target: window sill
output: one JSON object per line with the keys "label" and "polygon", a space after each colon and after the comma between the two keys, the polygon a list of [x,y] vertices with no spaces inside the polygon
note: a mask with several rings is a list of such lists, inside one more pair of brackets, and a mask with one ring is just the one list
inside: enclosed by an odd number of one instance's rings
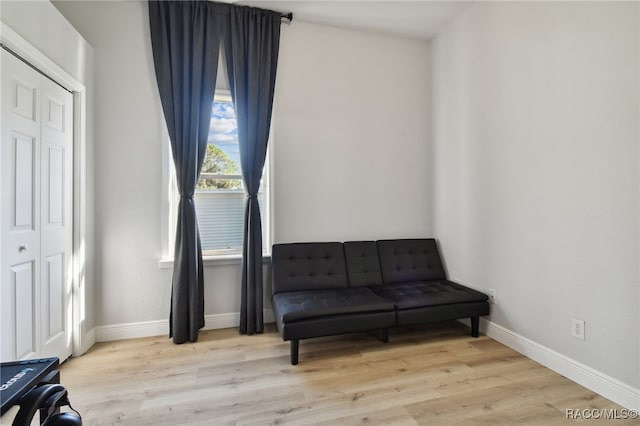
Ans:
{"label": "window sill", "polygon": [[[209,266],[232,265],[240,265],[242,261],[242,255],[238,254],[234,254],[230,255],[203,255],[203,263],[205,267]],[[161,259],[157,262],[160,269],[164,269],[173,268],[174,261],[171,257],[166,259]],[[263,264],[270,263],[270,254],[266,252],[263,256]]]}

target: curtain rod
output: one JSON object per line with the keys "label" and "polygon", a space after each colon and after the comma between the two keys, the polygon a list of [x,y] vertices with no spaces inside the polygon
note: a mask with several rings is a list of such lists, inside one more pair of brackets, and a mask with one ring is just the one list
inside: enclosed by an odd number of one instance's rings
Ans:
{"label": "curtain rod", "polygon": [[[245,7],[252,8],[261,9],[260,7],[258,6],[254,6],[243,4],[233,4],[236,2],[233,0],[217,0],[223,4],[227,3],[233,6]],[[286,13],[282,12],[280,12],[280,16],[282,20],[286,20],[289,25],[293,20],[293,13],[291,12]],[[278,13],[278,11],[271,10],[267,9],[262,9],[266,11]]]}
{"label": "curtain rod", "polygon": [[281,15],[281,19],[286,20],[288,20],[288,23],[291,23],[293,20],[293,13],[291,12],[287,13],[282,13]]}

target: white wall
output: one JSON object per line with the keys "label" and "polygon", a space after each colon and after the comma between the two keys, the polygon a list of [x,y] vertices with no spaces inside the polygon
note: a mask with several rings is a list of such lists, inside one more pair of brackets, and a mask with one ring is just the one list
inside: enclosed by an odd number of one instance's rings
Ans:
{"label": "white wall", "polygon": [[[473,5],[444,29],[433,42],[434,104],[434,225],[452,278],[485,291],[496,288],[498,304],[492,307],[490,321],[634,387],[640,387],[639,202],[639,3],[599,2],[486,2]],[[570,318],[586,320],[586,342],[570,337]]]}
{"label": "white wall", "polygon": [[162,145],[163,140],[158,90],[154,77],[146,2],[92,2],[72,1],[53,3],[95,49],[95,77],[96,103],[95,107],[96,161],[95,167],[96,219],[96,280],[97,288],[96,325],[105,325],[165,319],[169,314],[171,269],[159,269],[158,262],[161,256]]}
{"label": "white wall", "polygon": [[94,100],[93,83],[93,49],[55,7],[47,1],[10,1],[2,0],[0,4],[0,15],[2,22],[50,59],[85,87],[86,105],[86,142],[83,153],[76,150],[74,156],[81,156],[85,162],[87,172],[83,177],[87,192],[81,196],[85,215],[81,219],[85,234],[84,247],[84,254],[79,291],[84,298],[81,316],[81,330],[85,333],[90,331],[95,325],[95,318],[93,314],[95,308],[94,277],[94,245],[94,201],[93,194],[94,176],[92,172],[94,162],[93,145],[93,104]]}
{"label": "white wall", "polygon": [[[430,235],[431,226],[429,196],[429,160],[429,51],[427,43],[294,22],[290,27],[283,24],[276,96],[274,129],[275,233],[277,241],[293,241]],[[97,324],[101,326],[167,319],[169,314],[171,269],[159,269],[158,262],[162,255],[162,151],[161,112],[153,68],[146,2],[55,2],[56,6],[96,49],[96,211],[97,278],[98,290]],[[205,267],[205,314],[222,315],[239,312],[241,275],[238,263]],[[271,292],[268,281],[265,293]]]}
{"label": "white wall", "polygon": [[9,0],[3,0],[0,4],[0,14],[2,21],[23,37],[27,41],[42,52],[46,52],[47,56],[80,82],[85,82],[88,76],[86,56],[92,54],[92,49],[60,12],[47,1]]}
{"label": "white wall", "polygon": [[428,43],[295,22],[290,26],[283,25],[275,101],[275,235],[277,242],[391,238],[431,235],[430,152],[430,53]]}

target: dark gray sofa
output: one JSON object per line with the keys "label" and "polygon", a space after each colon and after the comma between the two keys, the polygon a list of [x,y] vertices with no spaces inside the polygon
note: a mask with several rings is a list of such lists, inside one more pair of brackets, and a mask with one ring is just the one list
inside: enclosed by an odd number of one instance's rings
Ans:
{"label": "dark gray sofa", "polygon": [[462,318],[471,318],[473,338],[478,336],[479,317],[489,313],[488,297],[483,293],[447,280],[435,239],[397,239],[395,240],[274,244],[272,252],[273,295],[272,304],[278,329],[284,340],[291,342],[291,364],[298,364],[299,339],[366,331],[382,330],[382,340],[388,342],[388,328],[399,326]]}

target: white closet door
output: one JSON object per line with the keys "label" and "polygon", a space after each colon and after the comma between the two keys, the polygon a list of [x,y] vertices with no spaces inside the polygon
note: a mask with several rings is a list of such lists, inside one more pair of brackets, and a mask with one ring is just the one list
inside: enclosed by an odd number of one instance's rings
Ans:
{"label": "white closet door", "polygon": [[1,55],[1,107],[2,111],[0,163],[1,167],[0,241],[1,319],[0,352],[2,361],[41,357],[57,356],[64,361],[71,353],[71,306],[70,302],[72,242],[72,95],[3,49]]}
{"label": "white closet door", "polygon": [[42,117],[41,128],[40,183],[41,201],[40,205],[41,245],[41,336],[43,356],[56,355],[62,361],[70,355],[72,350],[71,328],[72,320],[71,298],[72,280],[72,215],[73,114],[73,95],[48,79],[43,77],[41,81],[41,107]]}

